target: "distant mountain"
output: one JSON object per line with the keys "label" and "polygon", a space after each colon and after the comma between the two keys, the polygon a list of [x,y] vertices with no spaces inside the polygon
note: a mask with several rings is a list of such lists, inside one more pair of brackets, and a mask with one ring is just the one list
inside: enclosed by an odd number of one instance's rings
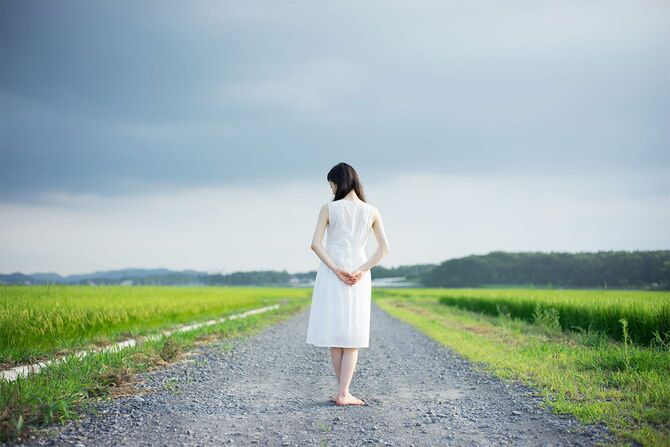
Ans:
{"label": "distant mountain", "polygon": [[5,284],[29,284],[34,281],[31,275],[27,275],[17,272],[16,273],[6,274],[0,274],[0,283]]}
{"label": "distant mountain", "polygon": [[[200,272],[192,270],[175,271],[163,268],[153,269],[128,268],[126,269],[103,271],[99,271],[83,274],[75,274],[66,276],[62,276],[55,273],[36,273],[27,275],[19,272],[8,274],[0,274],[0,284],[45,284],[49,283],[62,284],[113,284],[127,282],[134,284],[143,283],[151,283],[161,284],[163,280],[173,283],[176,278],[180,278],[186,282],[192,281],[204,276],[209,276],[204,272]],[[170,277],[172,281],[167,281]]]}
{"label": "distant mountain", "polygon": [[29,275],[29,276],[35,280],[54,282],[60,281],[64,278],[62,276],[56,273],[36,273]]}
{"label": "distant mountain", "polygon": [[63,279],[65,283],[78,283],[85,281],[100,279],[109,280],[140,279],[145,278],[156,278],[176,274],[180,275],[193,276],[206,275],[206,273],[192,270],[174,271],[163,268],[153,269],[129,268],[125,269],[108,271],[99,271],[86,274],[70,275]]}
{"label": "distant mountain", "polygon": [[97,285],[230,285],[285,286],[311,286],[316,276],[316,271],[305,272],[290,274],[285,271],[262,271],[234,272],[226,274],[204,272],[193,270],[186,270],[178,271],[162,268],[152,269],[128,268],[116,270],[102,271],[64,276],[54,273],[43,273],[25,274],[17,272],[9,274],[0,274],[0,284],[15,285],[38,285],[53,284],[76,285],[86,284]]}

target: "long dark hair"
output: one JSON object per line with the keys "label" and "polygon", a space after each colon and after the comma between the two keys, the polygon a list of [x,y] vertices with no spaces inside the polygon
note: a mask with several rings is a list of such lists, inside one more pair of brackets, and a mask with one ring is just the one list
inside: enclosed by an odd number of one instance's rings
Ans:
{"label": "long dark hair", "polygon": [[327,175],[327,180],[335,183],[337,187],[333,201],[339,200],[344,197],[353,189],[359,198],[365,202],[365,198],[362,185],[355,169],[347,163],[341,162],[331,168]]}

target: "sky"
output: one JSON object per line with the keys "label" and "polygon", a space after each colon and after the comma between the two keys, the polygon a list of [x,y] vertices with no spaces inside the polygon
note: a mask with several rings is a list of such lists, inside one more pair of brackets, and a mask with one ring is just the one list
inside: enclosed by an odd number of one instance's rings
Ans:
{"label": "sky", "polygon": [[[56,272],[63,275],[129,267],[187,269],[224,273],[241,270],[315,271],[319,260],[309,247],[320,207],[333,198],[325,175],[337,162],[349,162],[359,173],[368,202],[379,208],[392,252],[380,262],[385,267],[439,261],[493,251],[581,251],[670,249],[670,1],[411,1],[302,2],[216,1],[1,1],[0,6],[0,273]],[[372,234],[365,249],[370,256],[377,246]]]}

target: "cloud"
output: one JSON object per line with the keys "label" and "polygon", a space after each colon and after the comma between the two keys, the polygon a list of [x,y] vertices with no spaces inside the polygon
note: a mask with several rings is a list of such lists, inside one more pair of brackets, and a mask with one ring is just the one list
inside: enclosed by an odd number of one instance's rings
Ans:
{"label": "cloud", "polygon": [[[48,195],[41,205],[12,204],[3,206],[3,217],[0,221],[1,271],[53,271],[64,274],[133,266],[222,271],[269,269],[296,271],[315,270],[319,260],[309,249],[320,206],[333,198],[325,179],[308,182],[298,180],[254,186],[196,187],[170,192],[156,192],[123,196],[61,193]],[[387,266],[442,261],[449,258],[497,250],[553,250],[562,251],[670,248],[670,194],[642,197],[622,189],[616,178],[569,178],[534,176],[484,176],[430,175],[412,172],[382,179],[367,177],[361,172],[368,201],[380,210],[393,253],[381,264]],[[368,256],[373,253],[376,243],[372,234],[366,247]]]}
{"label": "cloud", "polygon": [[273,113],[281,115],[296,113],[303,118],[317,113],[321,120],[336,118],[341,121],[345,116],[333,116],[341,107],[342,98],[350,97],[353,93],[362,91],[369,81],[365,76],[365,72],[352,61],[329,57],[325,57],[286,67],[282,67],[265,73],[263,77],[222,82],[206,99],[220,101],[222,107],[229,108],[247,107],[260,114]]}
{"label": "cloud", "polygon": [[[223,268],[309,268],[310,258],[265,254],[266,244],[290,253],[309,232],[328,169],[341,160],[351,163],[370,185],[370,195],[388,211],[399,263],[438,261],[445,257],[497,248],[638,248],[666,246],[667,198],[670,193],[670,102],[667,95],[670,64],[670,5],[666,2],[495,2],[384,2],[282,3],[234,2],[199,2],[193,5],[140,3],[0,2],[3,20],[0,38],[3,70],[0,133],[0,195],[7,266],[83,272],[100,261],[124,267],[130,258],[142,266],[167,261],[172,267]],[[300,215],[304,225],[270,231],[289,234],[286,238],[267,236],[267,212],[276,212],[274,222]],[[249,253],[239,237],[260,238]],[[221,258],[211,247],[219,247],[227,254]]]}

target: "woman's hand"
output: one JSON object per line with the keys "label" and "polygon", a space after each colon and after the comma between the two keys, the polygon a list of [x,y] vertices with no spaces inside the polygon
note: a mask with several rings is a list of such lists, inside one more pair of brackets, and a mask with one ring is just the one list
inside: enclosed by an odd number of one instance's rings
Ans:
{"label": "woman's hand", "polygon": [[351,273],[346,271],[342,269],[338,269],[336,272],[337,276],[344,282],[349,285],[353,285],[358,282],[361,278],[364,272],[360,270],[356,270],[356,271]]}
{"label": "woman's hand", "polygon": [[340,268],[339,268],[335,270],[336,275],[344,282],[349,285],[353,285],[357,280],[348,272]]}
{"label": "woman's hand", "polygon": [[362,277],[364,273],[364,272],[360,270],[356,270],[350,274],[354,281],[354,283],[358,282]]}

